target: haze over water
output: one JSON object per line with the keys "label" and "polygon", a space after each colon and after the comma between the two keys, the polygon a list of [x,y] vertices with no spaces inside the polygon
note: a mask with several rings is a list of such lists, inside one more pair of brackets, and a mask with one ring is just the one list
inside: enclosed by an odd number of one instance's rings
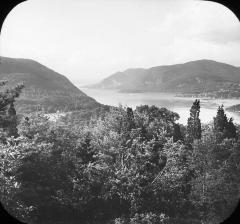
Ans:
{"label": "haze over water", "polygon": [[[189,111],[195,98],[187,97],[175,97],[175,94],[161,93],[120,93],[115,90],[97,89],[84,88],[80,87],[80,89],[86,93],[89,96],[93,98],[99,102],[108,105],[117,106],[120,104],[131,107],[134,109],[138,106],[147,104],[148,105],[154,105],[160,107],[164,107],[168,109],[178,113],[180,116],[179,123],[186,124],[190,113]],[[218,106],[223,104],[225,108],[239,103],[239,99],[200,99],[201,107],[200,116],[202,123],[207,123],[212,121],[214,116],[216,116]],[[228,118],[233,117],[235,123],[240,124],[240,113],[234,113],[226,111]]]}

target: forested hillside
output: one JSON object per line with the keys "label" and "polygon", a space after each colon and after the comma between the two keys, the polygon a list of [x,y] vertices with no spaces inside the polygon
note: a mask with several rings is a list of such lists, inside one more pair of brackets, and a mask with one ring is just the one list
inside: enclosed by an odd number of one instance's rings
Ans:
{"label": "forested hillside", "polygon": [[116,89],[123,92],[167,92],[191,94],[198,94],[198,96],[207,96],[219,98],[223,98],[240,97],[240,69],[234,66],[210,60],[199,60],[188,62],[183,64],[179,64],[153,67],[148,69],[136,68],[128,69],[122,72],[118,72],[106,78],[98,84],[91,86],[93,88],[97,88]]}
{"label": "forested hillside", "polygon": [[236,112],[240,113],[240,104],[236,104],[236,105],[231,106],[225,109],[227,109],[227,110],[232,112]]}
{"label": "forested hillside", "polygon": [[25,87],[21,95],[16,102],[16,110],[22,113],[42,110],[48,113],[59,111],[69,111],[76,110],[80,111],[89,110],[87,111],[95,110],[101,107],[102,105],[95,101],[93,98],[89,97],[75,86],[64,76],[50,69],[35,61],[27,59],[21,59],[1,57],[0,72],[0,80],[4,80],[9,81],[4,88],[14,87],[16,84],[23,83]]}

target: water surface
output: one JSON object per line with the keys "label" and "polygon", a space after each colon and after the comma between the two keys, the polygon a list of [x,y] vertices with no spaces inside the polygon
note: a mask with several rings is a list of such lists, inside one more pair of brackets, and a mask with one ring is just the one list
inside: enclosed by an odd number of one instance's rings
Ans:
{"label": "water surface", "polygon": [[[154,105],[160,107],[164,107],[168,109],[178,113],[180,116],[179,123],[186,124],[189,116],[189,111],[195,98],[187,97],[176,97],[175,94],[163,93],[121,93],[115,90],[97,89],[83,88],[79,88],[89,96],[95,99],[99,102],[108,105],[117,106],[120,104],[131,107],[135,110],[136,106],[147,104],[148,105]],[[200,116],[202,123],[206,123],[211,122],[216,114],[218,106],[224,104],[225,108],[240,103],[240,100],[236,99],[211,99],[201,98],[201,107]],[[240,113],[226,112],[228,118],[233,117],[235,123],[240,124]]]}

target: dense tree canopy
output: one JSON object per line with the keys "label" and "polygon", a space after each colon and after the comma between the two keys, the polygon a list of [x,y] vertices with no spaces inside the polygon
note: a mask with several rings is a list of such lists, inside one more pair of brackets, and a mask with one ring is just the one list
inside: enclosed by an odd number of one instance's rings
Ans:
{"label": "dense tree canopy", "polygon": [[[169,224],[218,223],[229,216],[236,205],[239,193],[240,175],[240,148],[239,135],[223,135],[219,142],[217,127],[221,122],[217,119],[213,128],[209,125],[203,129],[199,120],[200,106],[200,101],[195,101],[191,109],[188,127],[183,127],[176,123],[179,115],[166,109],[153,106],[142,105],[135,109],[122,107],[112,108],[103,116],[93,118],[86,124],[80,124],[70,119],[52,122],[42,113],[35,113],[24,116],[18,126],[18,136],[14,137],[5,136],[5,143],[0,144],[0,194],[1,200],[7,210],[16,217],[29,223],[48,224],[78,223],[87,224]],[[237,129],[231,119],[228,120],[229,130]],[[10,104],[10,111],[15,112]],[[185,141],[190,137],[191,141]],[[224,128],[219,131],[224,132]]]}

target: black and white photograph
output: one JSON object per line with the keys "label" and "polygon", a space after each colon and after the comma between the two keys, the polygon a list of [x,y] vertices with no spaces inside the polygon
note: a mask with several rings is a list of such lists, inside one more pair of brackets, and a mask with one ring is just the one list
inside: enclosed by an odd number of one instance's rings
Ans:
{"label": "black and white photograph", "polygon": [[228,219],[237,207],[240,196],[240,19],[226,6],[212,1],[198,0],[25,0],[12,9],[3,22],[0,38],[0,201],[5,210],[13,217],[24,223],[31,224],[218,224]]}

